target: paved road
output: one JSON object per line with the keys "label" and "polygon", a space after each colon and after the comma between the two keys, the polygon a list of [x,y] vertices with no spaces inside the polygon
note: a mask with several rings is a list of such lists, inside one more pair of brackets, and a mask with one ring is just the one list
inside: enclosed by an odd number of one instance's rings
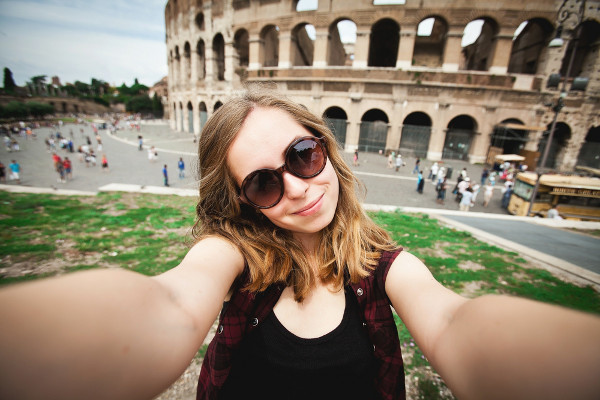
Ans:
{"label": "paved road", "polygon": [[562,259],[579,266],[600,274],[600,238],[594,237],[588,235],[540,225],[523,221],[492,219],[455,215],[445,215],[445,217],[503,238],[552,256]]}
{"label": "paved road", "polygon": [[[44,140],[52,132],[50,128],[36,129],[37,139],[31,140],[19,139],[22,151],[9,153],[0,145],[0,160],[7,166],[12,158],[18,160],[22,167],[22,186],[93,191],[110,183],[150,186],[162,186],[162,166],[168,164],[171,188],[197,190],[197,153],[193,135],[172,131],[164,121],[144,122],[139,132],[124,126],[113,135],[107,131],[99,130],[103,146],[101,153],[107,154],[110,172],[102,172],[100,165],[86,167],[85,163],[79,162],[77,153],[69,153],[62,148],[57,151],[61,157],[67,156],[73,160],[74,169],[73,180],[66,183],[57,183],[57,175],[53,168],[51,154],[46,148]],[[598,272],[600,240],[554,228],[542,227],[510,217],[500,205],[500,188],[497,184],[494,196],[488,208],[481,206],[481,195],[471,211],[485,213],[479,218],[461,217],[456,203],[450,193],[444,206],[435,202],[436,193],[433,184],[428,180],[423,195],[416,193],[416,176],[411,173],[415,159],[405,159],[406,165],[398,172],[387,168],[387,159],[379,154],[360,153],[360,166],[351,168],[367,188],[365,203],[390,206],[428,208],[426,212],[457,213],[456,220],[469,226],[483,230],[568,261],[576,265]],[[66,137],[72,136],[76,148],[84,143],[89,136],[95,149],[97,145],[91,125],[66,125],[59,130]],[[451,186],[459,171],[465,166],[473,180],[478,180],[483,167],[460,161],[448,161],[443,165],[453,168]],[[142,135],[146,146],[156,146],[159,156],[158,161],[149,162],[146,150],[138,151],[137,135]],[[186,164],[186,177],[180,180],[177,175],[177,162],[181,156]],[[426,175],[432,162],[424,161],[421,166]],[[502,220],[488,220],[484,216],[507,218]],[[352,154],[343,154],[350,165]]]}
{"label": "paved road", "polygon": [[[6,166],[12,158],[18,159],[23,169],[22,177],[23,185],[35,187],[55,187],[66,189],[93,191],[109,183],[117,183],[162,186],[161,170],[164,164],[168,165],[171,186],[178,188],[197,189],[195,170],[197,166],[195,145],[192,134],[172,131],[164,121],[154,123],[142,123],[140,132],[126,128],[118,131],[114,136],[105,131],[100,131],[103,144],[102,152],[106,153],[110,167],[110,173],[102,173],[100,166],[86,168],[84,163],[79,163],[77,153],[71,154],[61,149],[57,150],[61,157],[67,156],[74,160],[73,180],[66,183],[58,183],[56,174],[53,168],[51,153],[47,151],[43,140],[51,133],[50,128],[41,128],[36,130],[38,138],[32,141],[20,139],[22,151],[8,154],[2,145],[0,148],[0,159]],[[387,167],[387,159],[379,154],[360,153],[360,166],[351,168],[365,185],[367,190],[364,203],[399,206],[422,207],[450,210],[458,210],[458,205],[450,196],[445,205],[440,205],[435,202],[436,194],[434,185],[428,180],[423,195],[416,193],[416,176],[411,173],[415,159],[405,159],[407,165],[397,173]],[[96,143],[91,125],[67,125],[61,128],[61,133],[69,138],[72,130],[75,148],[85,143],[86,136],[91,138],[95,148]],[[500,187],[498,187],[489,207],[483,208],[481,194],[473,210],[481,212],[507,214],[500,206]],[[455,179],[459,170],[466,166],[473,180],[478,180],[483,168],[460,161],[445,162],[446,167],[451,166],[454,171],[452,178]],[[137,135],[142,135],[146,146],[154,145],[158,150],[159,158],[155,163],[148,162],[147,151],[138,151]],[[177,178],[177,162],[181,156],[186,164],[186,178],[181,180]],[[424,161],[422,166],[426,175],[432,162]],[[350,165],[352,154],[343,154]]]}

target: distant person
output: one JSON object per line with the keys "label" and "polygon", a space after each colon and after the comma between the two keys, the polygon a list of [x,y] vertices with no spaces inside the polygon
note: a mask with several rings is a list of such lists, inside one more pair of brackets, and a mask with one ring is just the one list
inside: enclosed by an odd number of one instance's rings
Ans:
{"label": "distant person", "polygon": [[107,159],[106,154],[103,154],[101,159],[101,163],[102,171],[105,172],[109,172],[109,167]]}
{"label": "distant person", "polygon": [[412,174],[418,173],[419,171],[421,161],[420,157],[417,157],[416,162],[415,160],[415,165],[413,169]]}
{"label": "distant person", "polygon": [[432,182],[435,182],[436,179],[439,171],[439,166],[438,162],[434,162],[430,170],[430,177]]}
{"label": "distant person", "polygon": [[179,162],[178,160],[179,178],[181,179],[185,178],[185,164],[182,158],[180,157]]}
{"label": "distant person", "polygon": [[354,151],[353,162],[353,166],[359,166],[358,155],[358,150],[356,150]]}
{"label": "distant person", "polygon": [[563,219],[560,215],[555,204],[548,210],[547,214],[547,218],[561,220]]}
{"label": "distant person", "polygon": [[64,175],[66,180],[72,180],[72,164],[71,160],[67,157],[65,157],[65,159],[63,161]]}
{"label": "distant person", "polygon": [[489,170],[486,168],[484,168],[481,175],[481,186],[485,186],[485,184],[489,175]]}
{"label": "distant person", "polygon": [[395,172],[398,172],[402,165],[402,158],[401,154],[398,153],[396,157],[395,164]]}
{"label": "distant person", "polygon": [[468,187],[462,194],[461,201],[460,199],[459,207],[460,211],[469,211],[472,204],[473,192],[471,187]]}
{"label": "distant person", "polygon": [[12,160],[10,165],[9,163],[10,174],[9,178],[11,181],[15,180],[17,184],[21,184],[20,175],[21,169],[20,165],[16,160]]}
{"label": "distant person", "polygon": [[1,161],[0,163],[0,182],[5,183],[6,183],[6,167]]}
{"label": "distant person", "polygon": [[444,203],[447,187],[447,178],[444,176],[441,181],[437,184],[436,189],[437,193],[436,202],[439,204],[444,205]]}
{"label": "distant person", "polygon": [[483,206],[486,207],[489,205],[489,201],[490,202],[493,195],[493,191],[494,187],[491,182],[488,182],[484,187],[484,197]]}
{"label": "distant person", "polygon": [[168,179],[168,175],[167,166],[165,163],[164,166],[162,170],[163,178],[164,182],[164,186],[169,186]]}
{"label": "distant person", "polygon": [[425,180],[423,176],[423,170],[419,171],[417,179],[417,191],[419,194],[423,194],[423,192]]}
{"label": "distant person", "polygon": [[143,139],[142,135],[138,135],[138,150],[141,151],[143,150]]}

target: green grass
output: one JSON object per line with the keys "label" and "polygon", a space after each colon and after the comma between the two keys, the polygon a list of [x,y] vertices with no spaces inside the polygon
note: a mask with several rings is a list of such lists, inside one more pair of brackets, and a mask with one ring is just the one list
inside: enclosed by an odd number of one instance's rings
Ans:
{"label": "green grass", "polygon": [[[74,197],[0,192],[0,286],[66,273],[102,267],[116,267],[128,269],[147,275],[156,275],[175,267],[187,252],[191,238],[189,234],[194,221],[195,199],[186,197],[122,193],[106,193],[88,197]],[[374,221],[388,231],[397,243],[424,261],[435,277],[446,286],[469,297],[489,293],[515,295],[593,313],[600,313],[600,295],[590,287],[580,287],[557,278],[545,270],[533,268],[518,254],[478,241],[468,233],[441,226],[436,220],[424,215],[379,212],[371,214]],[[435,373],[400,319],[395,315],[401,345],[406,356],[405,369],[408,381],[413,382],[420,399],[453,398],[439,377]],[[202,358],[206,350],[206,345],[199,350],[197,357]]]}

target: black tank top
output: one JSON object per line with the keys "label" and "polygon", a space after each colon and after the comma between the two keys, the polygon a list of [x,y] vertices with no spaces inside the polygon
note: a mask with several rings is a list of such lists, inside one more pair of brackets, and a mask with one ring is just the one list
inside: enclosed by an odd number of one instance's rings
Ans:
{"label": "black tank top", "polygon": [[362,322],[358,305],[352,293],[347,289],[345,295],[346,305],[342,321],[338,327],[321,337],[308,339],[298,337],[286,329],[272,311],[259,327],[247,336],[242,343],[239,353],[235,358],[228,378],[223,387],[219,398],[228,400],[249,398],[266,399],[358,399],[363,400],[379,398],[375,390],[374,379],[376,375],[377,367],[373,352],[373,346],[369,339],[366,327]]}

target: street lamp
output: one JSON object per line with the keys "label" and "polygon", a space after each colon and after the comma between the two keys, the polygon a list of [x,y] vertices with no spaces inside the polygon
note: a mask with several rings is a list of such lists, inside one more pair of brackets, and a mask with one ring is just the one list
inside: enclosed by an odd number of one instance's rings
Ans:
{"label": "street lamp", "polygon": [[574,14],[577,18],[575,26],[576,31],[575,36],[572,40],[572,48],[565,76],[563,80],[560,94],[556,104],[551,107],[554,112],[554,116],[541,160],[538,165],[536,173],[538,174],[537,180],[531,195],[527,216],[531,215],[530,214],[538,192],[540,182],[549,152],[555,131],[559,112],[564,108],[564,99],[567,95],[567,80],[570,75],[575,57],[577,42],[579,39],[580,29],[580,25],[582,21],[585,8],[585,0],[582,0],[578,12],[571,11],[566,6],[568,0],[564,0],[558,12],[558,19],[559,25],[556,32],[556,37],[550,41],[548,48],[559,47],[564,46],[564,41],[561,37],[564,22]]}

